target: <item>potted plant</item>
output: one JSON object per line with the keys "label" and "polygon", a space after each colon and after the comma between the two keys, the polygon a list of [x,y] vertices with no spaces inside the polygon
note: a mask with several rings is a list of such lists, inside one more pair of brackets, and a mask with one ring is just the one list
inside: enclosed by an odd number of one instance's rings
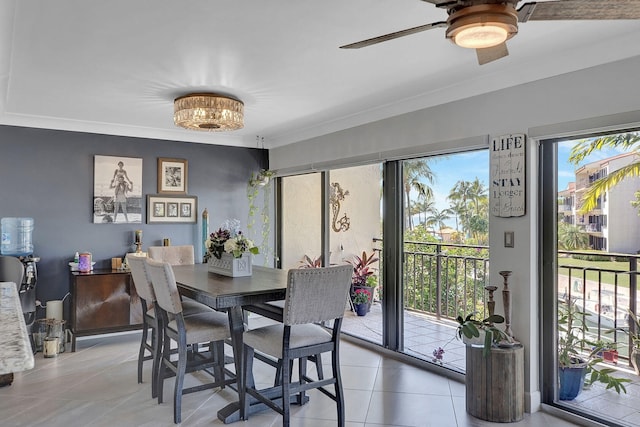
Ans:
{"label": "potted plant", "polygon": [[618,360],[618,356],[617,343],[609,341],[602,340],[598,340],[593,348],[598,350],[595,356],[602,358],[606,362],[617,364]]}
{"label": "potted plant", "polygon": [[456,335],[458,339],[462,339],[465,344],[483,346],[483,355],[487,356],[492,346],[503,340],[508,338],[504,332],[495,326],[495,324],[503,323],[505,319],[502,315],[493,314],[486,318],[481,320],[475,319],[475,313],[472,313],[463,318],[460,314],[456,319],[458,326],[456,330]]}
{"label": "potted plant", "polygon": [[368,310],[367,309],[371,299],[371,292],[363,288],[356,290],[352,298],[355,310],[358,316],[365,316]]}
{"label": "potted plant", "polygon": [[597,364],[604,360],[596,355],[602,351],[601,343],[589,341],[585,333],[589,330],[584,319],[590,314],[581,311],[575,306],[575,301],[564,301],[558,307],[558,334],[559,400],[571,400],[575,399],[585,384],[591,384],[597,381],[605,384],[607,389],[612,388],[619,394],[623,390],[626,394],[625,382],[630,382],[629,379],[612,377],[613,368],[598,368]]}
{"label": "potted plant", "polygon": [[[640,320],[636,314],[629,309],[627,317],[629,322],[629,326],[630,327],[621,327],[607,331],[606,333],[611,333],[617,330],[627,333],[632,344],[632,348],[630,356],[630,361],[635,371],[636,375],[640,375]],[[630,326],[634,326],[633,330],[631,330]]]}
{"label": "potted plant", "polygon": [[[373,289],[377,284],[377,279],[373,279],[375,271],[373,264],[378,261],[374,250],[369,256],[364,250],[361,256],[355,256],[350,260],[348,261],[353,267],[351,291],[352,301],[357,289],[365,289],[372,297],[373,294]],[[370,298],[367,307],[367,311],[369,311],[371,306],[372,298]]]}

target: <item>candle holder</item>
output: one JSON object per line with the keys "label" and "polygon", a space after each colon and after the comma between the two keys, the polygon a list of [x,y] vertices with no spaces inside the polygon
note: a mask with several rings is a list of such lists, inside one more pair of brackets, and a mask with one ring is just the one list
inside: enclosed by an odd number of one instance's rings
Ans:
{"label": "candle holder", "polygon": [[503,278],[503,285],[504,287],[502,291],[504,309],[505,313],[505,334],[511,339],[513,339],[513,334],[511,328],[511,298],[510,291],[508,287],[508,279],[512,272],[513,271],[499,271],[499,273]]}
{"label": "candle holder", "polygon": [[495,308],[494,293],[496,289],[497,291],[497,286],[493,285],[489,285],[485,286],[485,288],[488,292],[488,300],[487,305],[489,314],[489,318],[495,314]]}
{"label": "candle holder", "polygon": [[135,240],[134,242],[136,246],[136,254],[141,254],[142,252],[142,230],[136,230],[135,233]]}

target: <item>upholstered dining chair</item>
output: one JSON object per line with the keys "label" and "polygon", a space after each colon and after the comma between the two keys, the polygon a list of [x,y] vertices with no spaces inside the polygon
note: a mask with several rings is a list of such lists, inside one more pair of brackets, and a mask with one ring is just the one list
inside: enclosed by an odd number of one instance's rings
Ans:
{"label": "upholstered dining chair", "polygon": [[[137,372],[138,376],[138,383],[142,383],[144,361],[153,360],[152,365],[152,398],[157,398],[157,382],[158,370],[162,346],[162,339],[160,319],[156,311],[155,303],[156,299],[155,293],[148,275],[144,258],[131,253],[126,256],[127,264],[129,267],[136,292],[140,298],[141,302],[143,317],[142,334],[138,358]],[[186,316],[194,314],[214,311],[209,306],[190,300],[182,302],[183,314]],[[149,336],[149,329],[151,329],[151,336]]]}
{"label": "upholstered dining chair", "polygon": [[[174,423],[181,423],[181,411],[182,395],[206,389],[225,386],[236,382],[235,375],[224,368],[224,341],[231,339],[227,315],[221,312],[213,311],[184,316],[183,307],[171,265],[166,262],[159,262],[148,258],[144,261],[154,290],[163,332],[162,342],[163,346],[158,373],[157,391],[158,403],[162,403],[164,380],[175,375],[174,396]],[[211,382],[184,389],[185,374],[200,370],[212,374],[215,379]],[[171,340],[177,343],[177,361],[172,359]],[[208,343],[208,351],[195,351],[199,343]]]}
{"label": "upholstered dining chair", "polygon": [[[345,302],[350,288],[352,271],[352,265],[337,266],[312,269],[294,269],[288,271],[288,283],[284,306],[282,323],[262,327],[244,332],[244,360],[246,373],[240,395],[241,417],[247,419],[251,397],[255,398],[282,415],[284,427],[290,426],[290,404],[291,396],[298,395],[298,404],[304,402],[306,390],[317,388],[337,403],[338,426],[345,426],[344,401],[339,363],[339,342],[342,320],[345,310]],[[258,390],[253,383],[253,361],[256,350],[279,360],[282,372],[280,384],[267,389]],[[307,358],[326,352],[331,352],[332,376],[323,378],[321,374],[317,380],[310,378],[306,372]],[[294,359],[299,359],[298,382],[291,382],[290,370]],[[325,322],[332,322],[333,326],[329,331],[321,324]],[[333,393],[325,387],[334,385]],[[274,399],[267,396],[278,396]]]}
{"label": "upholstered dining chair", "polygon": [[18,258],[11,256],[0,256],[0,281],[14,282],[16,285],[19,292],[24,278],[24,267],[22,263]]}
{"label": "upholstered dining chair", "polygon": [[148,247],[148,257],[155,260],[169,263],[173,266],[182,265],[191,265],[195,264],[194,245],[177,245],[175,246],[152,246]]}

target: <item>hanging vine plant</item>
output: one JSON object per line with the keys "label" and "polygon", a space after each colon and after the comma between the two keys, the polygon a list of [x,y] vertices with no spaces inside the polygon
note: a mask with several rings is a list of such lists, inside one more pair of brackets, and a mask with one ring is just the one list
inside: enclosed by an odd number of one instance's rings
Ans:
{"label": "hanging vine plant", "polygon": [[[256,218],[259,214],[261,220],[260,241],[259,245],[260,253],[264,254],[264,262],[266,266],[269,260],[273,258],[273,251],[269,244],[270,228],[270,198],[272,186],[272,179],[275,175],[274,171],[262,169],[256,174],[252,173],[247,188],[247,197],[249,202],[249,206],[247,226],[248,234],[254,238],[254,242],[258,240],[256,237],[257,233],[255,229],[256,222]],[[260,210],[256,203],[261,191],[263,195],[262,209]]]}

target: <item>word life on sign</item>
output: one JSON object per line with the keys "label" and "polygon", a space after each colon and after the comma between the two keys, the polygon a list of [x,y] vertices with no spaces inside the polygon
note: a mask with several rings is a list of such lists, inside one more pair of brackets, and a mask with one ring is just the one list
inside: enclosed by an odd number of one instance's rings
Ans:
{"label": "word life on sign", "polygon": [[499,217],[516,217],[525,215],[525,135],[520,133],[515,135],[504,135],[493,139],[490,148],[490,203],[492,215]]}

